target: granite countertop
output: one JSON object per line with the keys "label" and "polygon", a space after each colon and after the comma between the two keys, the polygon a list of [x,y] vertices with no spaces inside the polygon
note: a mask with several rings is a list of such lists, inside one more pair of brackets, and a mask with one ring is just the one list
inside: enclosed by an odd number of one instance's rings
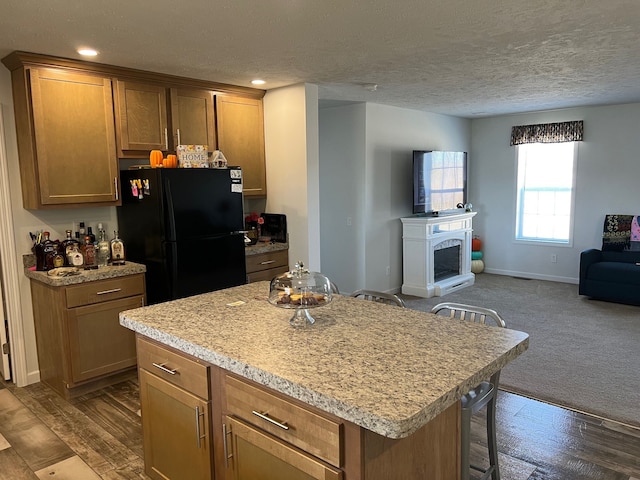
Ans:
{"label": "granite countertop", "polygon": [[286,250],[290,247],[288,243],[273,242],[275,243],[267,242],[259,242],[254,245],[245,245],[245,255],[247,256],[254,255],[271,252]]}
{"label": "granite countertop", "polygon": [[288,324],[294,310],[274,307],[267,301],[269,282],[259,282],[123,312],[119,315],[121,324],[143,335],[261,384],[389,438],[407,437],[449,407],[470,389],[528,349],[528,335],[517,331],[452,320],[427,313],[336,295],[331,303],[310,311],[317,323],[303,328],[294,328]]}
{"label": "granite countertop", "polygon": [[146,266],[142,264],[127,261],[124,265],[116,266],[108,266],[90,270],[79,270],[79,274],[66,276],[54,276],[48,275],[48,272],[31,270],[25,267],[25,275],[29,278],[46,284],[51,286],[58,287],[114,278],[147,272],[146,271]]}

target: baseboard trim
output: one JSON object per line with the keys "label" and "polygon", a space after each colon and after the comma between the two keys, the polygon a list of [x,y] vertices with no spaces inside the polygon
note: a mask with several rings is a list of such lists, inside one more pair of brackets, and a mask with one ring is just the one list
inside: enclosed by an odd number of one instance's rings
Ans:
{"label": "baseboard trim", "polygon": [[506,270],[497,269],[485,268],[484,272],[493,274],[517,277],[529,279],[543,280],[557,282],[561,283],[578,284],[580,280],[577,278],[556,276],[548,275],[538,274],[527,272],[512,271]]}
{"label": "baseboard trim", "polygon": [[29,385],[40,382],[40,374],[39,370],[35,370],[37,371],[32,371],[27,373],[26,380],[26,385],[17,385],[20,386],[24,386]]}

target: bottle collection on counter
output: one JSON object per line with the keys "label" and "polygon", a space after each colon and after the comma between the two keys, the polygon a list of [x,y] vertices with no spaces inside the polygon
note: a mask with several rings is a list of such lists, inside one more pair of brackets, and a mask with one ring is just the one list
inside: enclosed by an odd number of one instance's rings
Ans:
{"label": "bottle collection on counter", "polygon": [[86,270],[113,265],[125,265],[125,248],[123,240],[118,236],[118,231],[114,230],[114,237],[110,241],[101,222],[97,224],[98,237],[94,234],[91,226],[85,227],[85,223],[80,221],[78,230],[72,236],[72,230],[65,230],[66,238],[63,240],[51,240],[49,231],[44,231],[30,236],[34,242],[33,251],[36,258],[36,271],[46,271],[60,267],[78,267]]}

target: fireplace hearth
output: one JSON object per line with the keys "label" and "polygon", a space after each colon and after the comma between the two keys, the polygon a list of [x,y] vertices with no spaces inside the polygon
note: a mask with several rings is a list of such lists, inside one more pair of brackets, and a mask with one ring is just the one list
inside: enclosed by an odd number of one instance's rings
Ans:
{"label": "fireplace hearth", "polygon": [[472,219],[476,212],[462,212],[441,216],[415,216],[401,219],[403,226],[403,278],[402,293],[424,297],[442,296],[473,284],[476,276],[471,272]]}

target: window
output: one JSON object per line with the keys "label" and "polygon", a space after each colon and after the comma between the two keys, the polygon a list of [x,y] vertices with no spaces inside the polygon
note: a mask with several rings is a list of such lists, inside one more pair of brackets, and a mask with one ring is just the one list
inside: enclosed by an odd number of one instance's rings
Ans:
{"label": "window", "polygon": [[565,142],[563,143],[533,143],[517,145],[517,186],[516,221],[516,240],[571,244],[574,190],[576,142]]}

